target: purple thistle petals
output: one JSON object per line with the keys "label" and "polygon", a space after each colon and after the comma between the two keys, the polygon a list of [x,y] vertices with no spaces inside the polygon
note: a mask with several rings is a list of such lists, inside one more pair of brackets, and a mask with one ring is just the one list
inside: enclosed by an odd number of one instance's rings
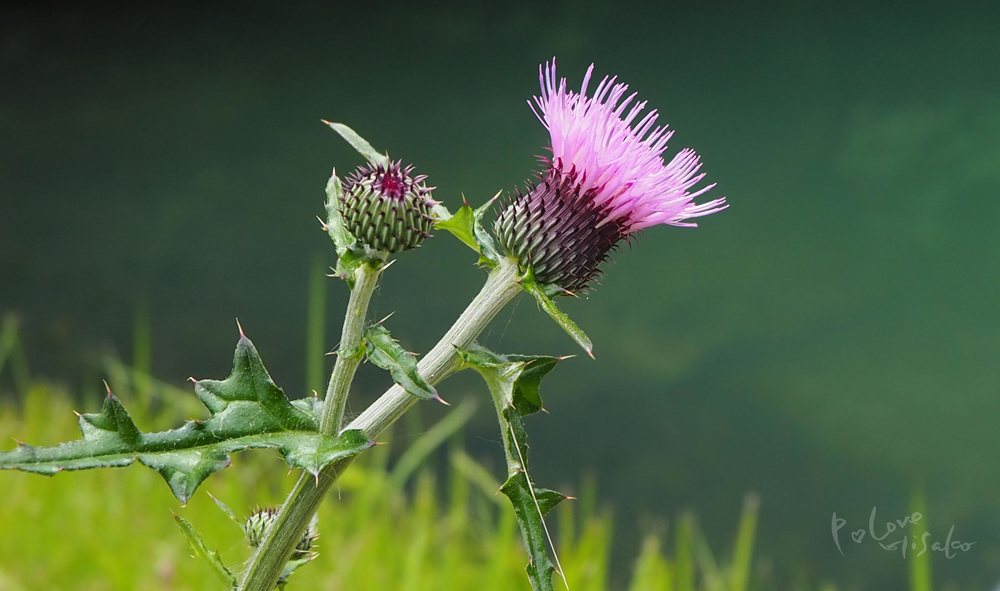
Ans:
{"label": "purple thistle petals", "polygon": [[566,79],[557,78],[554,60],[539,67],[541,94],[528,103],[550,135],[551,158],[542,157],[543,171],[524,193],[517,191],[495,221],[494,230],[505,253],[518,260],[521,267],[533,269],[535,279],[544,284],[554,284],[572,293],[586,290],[601,274],[600,266],[615,248],[634,233],[654,225],[694,226],[690,219],[714,213],[727,207],[725,197],[699,204],[694,201],[715,186],[696,187],[704,179],[698,155],[691,149],[682,150],[666,163],[663,156],[673,131],[657,124],[658,112],[650,109],[614,77],[604,77],[588,97],[594,66],[588,68],[578,93],[569,90]]}
{"label": "purple thistle petals", "polygon": [[663,154],[673,133],[665,126],[654,126],[659,116],[655,110],[648,111],[633,127],[633,123],[647,106],[645,101],[635,102],[636,93],[626,94],[629,86],[618,82],[616,77],[604,77],[597,86],[592,97],[586,96],[594,66],[588,68],[579,93],[568,90],[566,78],[558,79],[554,59],[539,68],[541,95],[534,97],[533,111],[550,133],[553,165],[566,170],[576,170],[580,173],[581,194],[593,195],[593,205],[606,212],[601,224],[616,222],[628,233],[659,224],[686,226],[697,225],[683,220],[711,214],[726,208],[725,197],[697,205],[693,200],[715,185],[688,192],[704,178],[697,153],[689,149],[682,150],[668,163],[664,163]]}

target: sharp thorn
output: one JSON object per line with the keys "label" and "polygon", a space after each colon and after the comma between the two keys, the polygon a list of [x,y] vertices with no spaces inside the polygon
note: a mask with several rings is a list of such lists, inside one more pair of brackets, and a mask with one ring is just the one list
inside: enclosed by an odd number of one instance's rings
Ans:
{"label": "sharp thorn", "polygon": [[245,338],[245,335],[239,320],[237,317],[236,322],[239,330],[240,336],[241,338]]}

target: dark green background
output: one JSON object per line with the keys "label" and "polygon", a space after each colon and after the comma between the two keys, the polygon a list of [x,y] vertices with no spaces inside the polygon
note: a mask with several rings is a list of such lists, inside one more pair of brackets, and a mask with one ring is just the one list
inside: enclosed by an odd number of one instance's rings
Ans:
{"label": "dark green background", "polygon": [[[578,357],[558,369],[548,383],[547,415],[530,421],[538,481],[571,484],[590,471],[617,515],[620,562],[633,555],[636,532],[684,507],[696,509],[716,546],[730,541],[744,492],[758,490],[763,500],[759,555],[772,562],[785,587],[802,576],[833,579],[848,589],[903,589],[907,563],[868,541],[837,553],[829,533],[833,510],[860,528],[875,505],[883,518],[902,517],[911,490],[926,487],[932,535],[978,542],[973,550],[949,561],[935,555],[935,576],[966,589],[986,589],[1000,578],[1000,520],[997,417],[1000,413],[1000,339],[997,307],[1000,200],[1000,11],[944,3],[891,6],[866,3],[666,3],[651,5],[586,1],[548,4],[402,5],[379,3],[111,8],[29,5],[0,12],[0,309],[23,317],[34,372],[97,391],[90,351],[112,346],[128,358],[135,305],[144,301],[152,317],[155,374],[169,380],[225,375],[240,319],[278,382],[294,395],[304,392],[306,285],[310,257],[333,250],[316,220],[331,167],[347,172],[362,160],[318,119],[347,122],[381,149],[416,165],[446,204],[478,203],[529,178],[547,137],[525,102],[537,89],[537,65],[554,55],[574,86],[592,61],[598,75],[618,74],[677,130],[670,150],[693,146],[732,208],[703,220],[700,229],[655,228],[615,258],[601,287],[588,298],[564,305],[596,342],[596,361]],[[468,250],[445,234],[399,260],[376,297],[374,315],[396,312],[389,326],[410,350],[428,350],[477,290],[483,278]],[[502,314],[486,340],[498,350],[574,354],[574,344],[524,297]],[[497,454],[495,428],[484,405],[467,439],[478,454]],[[348,290],[330,279],[328,347],[332,349]],[[360,373],[354,410],[386,384],[387,376],[368,365]],[[441,390],[447,399],[483,394],[475,377],[459,377]]]}

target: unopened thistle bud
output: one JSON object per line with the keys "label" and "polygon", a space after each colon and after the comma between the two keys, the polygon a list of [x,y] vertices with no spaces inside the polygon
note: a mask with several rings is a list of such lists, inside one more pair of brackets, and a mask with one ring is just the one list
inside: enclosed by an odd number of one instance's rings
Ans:
{"label": "unopened thistle bud", "polygon": [[387,166],[377,165],[362,166],[346,179],[340,205],[340,211],[345,227],[360,243],[377,251],[383,251],[393,254],[417,247],[428,236],[433,224],[432,209],[435,204],[430,195],[431,188],[424,186],[425,175],[410,177],[413,166],[402,167],[400,162],[389,162]]}
{"label": "unopened thistle bud", "polygon": [[545,169],[527,191],[515,193],[497,219],[494,230],[506,254],[518,260],[521,267],[531,268],[537,281],[554,284],[572,293],[584,289],[601,274],[599,267],[621,240],[647,227],[659,224],[696,226],[684,220],[714,213],[727,207],[724,197],[698,205],[693,201],[715,185],[688,192],[703,179],[698,157],[693,150],[684,149],[667,164],[662,158],[671,134],[663,127],[654,127],[657,111],[647,112],[633,128],[633,123],[645,107],[645,102],[631,104],[635,95],[624,96],[628,87],[605,76],[591,98],[586,95],[594,65],[588,70],[579,93],[568,90],[566,79],[557,79],[554,60],[540,68],[541,95],[531,107],[550,134],[552,159],[544,158]]}
{"label": "unopened thistle bud", "polygon": [[[258,548],[263,541],[268,531],[277,520],[278,509],[273,507],[264,507],[256,510],[248,517],[243,527],[249,544],[254,548]],[[310,557],[312,548],[318,536],[316,515],[314,516],[302,536],[291,556],[291,560],[299,560]]]}

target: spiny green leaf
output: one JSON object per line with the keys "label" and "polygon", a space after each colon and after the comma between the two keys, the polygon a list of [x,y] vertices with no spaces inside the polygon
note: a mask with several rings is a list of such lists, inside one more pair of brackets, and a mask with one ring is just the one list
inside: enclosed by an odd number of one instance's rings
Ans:
{"label": "spiny green leaf", "polygon": [[499,260],[499,254],[492,236],[483,228],[482,218],[499,195],[499,193],[485,204],[474,210],[463,199],[463,206],[454,214],[449,213],[446,208],[434,209],[439,221],[435,222],[435,228],[443,229],[450,232],[480,255],[479,264],[489,268],[495,267]]}
{"label": "spiny green leaf", "polygon": [[365,333],[365,341],[368,358],[374,365],[389,371],[394,381],[410,394],[421,399],[432,399],[442,401],[435,388],[427,383],[418,373],[416,360],[414,356],[402,348],[396,341],[392,339],[389,332],[380,323],[370,327]]}
{"label": "spiny green leaf", "polygon": [[541,380],[554,368],[557,363],[567,357],[537,356],[514,354],[500,355],[474,342],[469,347],[459,350],[459,355],[463,362],[474,367],[482,373],[486,370],[490,370],[491,375],[490,379],[501,380],[495,385],[505,391],[508,387],[510,391],[509,404],[515,407],[522,416],[527,416],[543,409],[543,403],[539,391]]}
{"label": "spiny green leaf", "polygon": [[480,256],[479,264],[491,268],[496,267],[499,263],[499,253],[492,235],[484,229],[482,221],[485,214],[500,195],[500,191],[495,196],[478,208],[473,213],[474,220],[473,229],[476,241],[479,246]]}
{"label": "spiny green leaf", "polygon": [[339,204],[343,193],[343,187],[335,168],[326,186],[327,201],[326,206],[328,219],[325,223],[326,229],[335,244],[338,254],[355,244],[356,240],[345,228],[339,208]]}
{"label": "spiny green leaf", "polygon": [[538,356],[506,355],[509,361],[525,363],[517,380],[513,394],[513,403],[515,407],[522,416],[527,416],[543,409],[543,404],[539,390],[542,378],[549,373],[562,358],[556,358],[548,356]]}
{"label": "spiny green leaf", "polygon": [[372,164],[386,167],[389,161],[388,157],[374,149],[370,143],[345,124],[323,121],[334,130]]}
{"label": "spiny green leaf", "polygon": [[526,550],[529,556],[529,563],[525,569],[534,591],[553,591],[552,574],[557,570],[549,556],[546,544],[552,545],[543,517],[553,508],[568,497],[553,490],[536,488],[530,480],[528,472],[528,445],[520,414],[514,406],[503,409],[500,427],[508,432],[505,438],[508,472],[508,478],[500,489],[511,501]]}
{"label": "spiny green leaf", "polygon": [[212,569],[215,574],[230,588],[235,588],[237,583],[236,579],[232,573],[222,561],[218,552],[209,550],[202,539],[199,533],[189,522],[178,515],[174,513],[174,519],[178,524],[188,541],[190,546],[196,557],[206,562]]}
{"label": "spiny green leaf", "polygon": [[476,241],[476,234],[473,228],[474,221],[474,213],[468,203],[463,203],[458,211],[446,218],[440,218],[435,222],[434,227],[440,230],[447,230],[453,234],[467,246],[473,250],[479,253],[479,245]]}
{"label": "spiny green leaf", "polygon": [[463,363],[476,369],[487,383],[497,408],[509,476],[500,490],[511,500],[530,562],[526,570],[534,591],[552,591],[552,573],[557,570],[548,554],[547,543],[551,544],[543,517],[553,508],[568,497],[553,490],[534,487],[528,475],[528,446],[522,418],[541,409],[542,401],[538,390],[540,381],[560,359],[552,357],[513,355],[499,355],[473,342],[471,347],[457,351]]}
{"label": "spiny green leaf", "polygon": [[480,247],[476,241],[474,229],[474,211],[467,203],[463,203],[462,207],[454,214],[448,214],[448,217],[439,217],[435,224],[436,228],[445,230],[451,233],[469,247],[480,254]]}
{"label": "spiny green leaf", "polygon": [[234,357],[234,365],[231,375],[224,380],[205,380],[195,381],[195,390],[197,395],[213,414],[212,419],[220,419],[224,428],[242,433],[248,424],[256,427],[258,432],[269,432],[285,430],[317,431],[318,422],[315,417],[290,402],[283,392],[272,380],[266,370],[253,343],[242,333]]}
{"label": "spiny green leaf", "polygon": [[234,511],[225,503],[210,493],[208,493],[210,497],[221,510],[236,524],[242,528],[243,522],[237,518]]}
{"label": "spiny green leaf", "polygon": [[378,253],[370,252],[361,246],[345,227],[340,211],[339,206],[343,193],[342,183],[334,170],[326,186],[327,201],[326,205],[327,219],[323,224],[328,234],[334,242],[338,258],[335,269],[337,276],[345,280],[348,285],[352,290],[355,282],[355,271],[363,264],[367,263],[379,268],[384,262]]}
{"label": "spiny green leaf", "polygon": [[[362,430],[356,429],[344,430],[338,437],[324,436],[313,434],[309,437],[294,442],[294,445],[285,446],[273,445],[279,449],[291,467],[300,467],[315,476],[326,466],[333,462],[359,453],[372,447],[374,443]],[[274,437],[279,437],[283,434],[270,434]]]}
{"label": "spiny green leaf", "polygon": [[[541,499],[537,505],[530,493],[528,479],[524,472],[518,472],[510,477],[502,486],[500,490],[509,498],[512,503],[529,559],[526,571],[534,591],[553,591],[552,576],[556,569],[548,554],[543,514],[567,497],[556,492],[558,501],[548,502],[545,509],[541,509]],[[535,489],[537,498],[539,489]]]}
{"label": "spiny green leaf", "polygon": [[552,298],[553,290],[552,286],[536,283],[530,268],[520,282],[522,287],[535,297],[542,309],[552,317],[585,351],[589,356],[593,357],[593,344],[587,335],[563,312],[557,306]]}
{"label": "spiny green leaf", "polygon": [[570,498],[562,493],[554,490],[535,487],[535,497],[542,514],[544,516],[546,515],[560,503]]}
{"label": "spiny green leaf", "polygon": [[0,453],[0,469],[13,469],[50,475],[66,470],[127,466],[137,460],[161,474],[179,500],[186,502],[205,478],[230,464],[230,453],[253,448],[275,448],[281,452],[291,467],[299,467],[314,475],[332,461],[353,455],[371,447],[374,443],[359,430],[344,431],[338,438],[317,433],[322,403],[314,399],[290,402],[268,375],[252,342],[242,334],[235,353],[233,372],[225,381],[204,380],[195,382],[195,392],[212,414],[209,419],[190,421],[180,428],[152,433],[140,432],[119,400],[109,392],[100,413],[79,415],[83,439],[43,448],[21,444],[13,450]]}
{"label": "spiny green leaf", "polygon": [[307,557],[288,561],[284,567],[277,583],[277,587],[279,590],[283,590],[287,584],[287,579],[300,567],[315,559],[318,554],[316,553],[310,553]]}
{"label": "spiny green leaf", "polygon": [[454,216],[442,202],[436,202],[432,207],[431,213],[435,220],[435,226],[440,221],[446,221],[451,219]]}

